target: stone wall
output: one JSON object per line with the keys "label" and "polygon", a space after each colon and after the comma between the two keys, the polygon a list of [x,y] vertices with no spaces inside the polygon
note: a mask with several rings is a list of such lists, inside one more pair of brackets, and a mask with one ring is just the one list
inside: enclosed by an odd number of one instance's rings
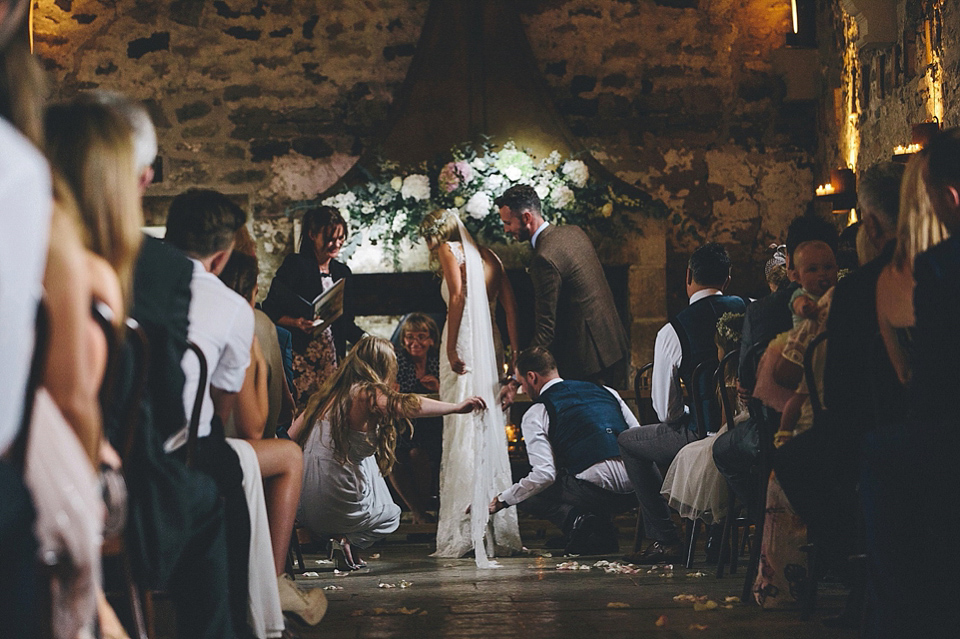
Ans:
{"label": "stone wall", "polygon": [[[159,223],[166,198],[190,186],[209,186],[247,198],[260,245],[263,289],[291,242],[294,227],[287,206],[325,189],[349,168],[374,135],[407,71],[428,6],[428,0],[275,0],[115,0],[44,0],[37,5],[35,20],[36,51],[51,74],[60,98],[93,87],[118,89],[148,102],[158,125],[164,179],[149,188],[148,217]],[[643,238],[600,247],[604,261],[635,261],[642,269],[662,260],[667,269],[666,282],[637,288],[658,311],[642,316],[661,316],[684,305],[683,270],[688,253],[706,238],[726,243],[736,262],[734,290],[743,293],[759,290],[766,243],[783,238],[786,223],[809,207],[813,190],[816,110],[814,103],[785,103],[783,83],[771,68],[771,53],[783,45],[790,4],[777,0],[529,0],[519,3],[529,39],[558,108],[579,138],[617,175],[647,190],[670,206],[666,250],[650,248],[639,260],[626,253],[644,244]],[[648,329],[635,339],[638,360],[653,350]]]}
{"label": "stone wall", "polygon": [[933,2],[900,1],[887,3],[896,13],[895,27],[879,37],[869,32],[864,35],[858,23],[875,9],[876,2],[832,0],[821,16],[821,57],[837,61],[823,77],[820,135],[822,142],[818,159],[820,181],[828,180],[830,167],[847,166],[859,172],[875,163],[892,159],[894,147],[911,143],[911,125],[935,118],[946,127],[960,124],[960,5],[956,0]]}

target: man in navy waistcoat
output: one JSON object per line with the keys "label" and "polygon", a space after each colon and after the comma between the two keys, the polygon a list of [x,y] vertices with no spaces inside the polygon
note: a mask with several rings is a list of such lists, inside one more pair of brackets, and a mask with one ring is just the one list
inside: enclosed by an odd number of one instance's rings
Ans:
{"label": "man in navy waistcoat", "polygon": [[[696,250],[690,258],[686,275],[686,290],[690,304],[662,328],[656,337],[654,364],[651,386],[653,406],[661,423],[643,426],[620,435],[619,443],[624,463],[640,503],[646,537],[653,542],[646,550],[628,558],[635,563],[651,564],[680,561],[683,549],[678,531],[672,520],[668,503],[660,492],[663,481],[659,466],[668,467],[681,449],[699,436],[694,412],[684,404],[681,381],[690,389],[692,372],[702,362],[717,363],[718,351],[715,340],[717,320],[726,312],[743,313],[746,305],[741,298],[722,294],[730,280],[730,259],[724,247],[716,243],[708,243]],[[705,430],[714,432],[719,428],[720,414],[712,392],[705,399]]]}
{"label": "man in navy waistcoat", "polygon": [[564,532],[566,554],[608,554],[618,552],[617,532],[611,521],[612,515],[636,506],[633,489],[620,456],[617,440],[619,434],[640,424],[617,393],[608,387],[589,382],[562,379],[558,374],[556,361],[547,349],[538,346],[525,349],[517,358],[516,367],[521,387],[536,402],[524,415],[521,426],[532,470],[528,475],[493,499],[489,507],[490,513],[515,505],[537,517],[550,520]]}

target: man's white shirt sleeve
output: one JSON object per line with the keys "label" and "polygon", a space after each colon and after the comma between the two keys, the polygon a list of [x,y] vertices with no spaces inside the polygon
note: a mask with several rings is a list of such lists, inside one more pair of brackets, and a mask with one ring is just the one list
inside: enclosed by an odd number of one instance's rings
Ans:
{"label": "man's white shirt sleeve", "polygon": [[673,326],[669,322],[659,330],[655,343],[654,364],[651,383],[651,395],[653,407],[661,423],[672,423],[678,421],[683,417],[685,410],[679,379],[679,368],[682,357],[682,349],[679,339]]}
{"label": "man's white shirt sleeve", "polygon": [[521,425],[522,432],[532,470],[529,474],[500,495],[500,500],[509,505],[515,505],[541,492],[554,483],[557,475],[554,455],[547,436],[548,420],[546,407],[542,404],[534,404],[525,412]]}

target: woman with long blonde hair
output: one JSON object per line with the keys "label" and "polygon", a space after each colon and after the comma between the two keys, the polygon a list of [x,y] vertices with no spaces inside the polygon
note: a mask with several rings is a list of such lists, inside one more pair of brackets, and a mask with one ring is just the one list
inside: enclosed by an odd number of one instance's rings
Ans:
{"label": "woman with long blonde hair", "polygon": [[347,567],[355,569],[364,565],[355,550],[366,548],[395,530],[399,524],[400,508],[394,503],[384,479],[396,461],[395,451],[398,434],[409,428],[409,419],[481,411],[487,407],[480,397],[469,397],[455,404],[395,391],[397,363],[393,346],[388,340],[368,335],[360,340],[330,379],[310,398],[304,411],[291,426],[289,435],[304,446],[304,473],[300,521],[318,538],[329,537],[342,552]]}
{"label": "woman with long blonde hair", "polygon": [[923,174],[929,158],[923,151],[913,157],[908,164],[901,183],[900,204],[896,234],[896,244],[891,261],[883,270],[878,279],[876,290],[877,315],[880,333],[890,360],[901,382],[906,385],[910,377],[909,353],[912,328],[915,324],[913,304],[913,293],[915,282],[913,275],[913,263],[916,255],[947,238],[950,234],[936,216],[924,183]]}
{"label": "woman with long blonde hair", "polygon": [[[440,264],[443,280],[441,292],[449,310],[441,339],[440,398],[454,403],[469,395],[480,395],[490,404],[495,404],[503,372],[492,311],[498,298],[505,309],[510,342],[515,351],[518,344],[514,295],[499,258],[489,249],[478,247],[462,222],[456,209],[438,210],[424,217],[419,232]],[[512,485],[507,446],[504,413],[499,410],[491,410],[481,415],[450,416],[445,419],[440,474],[440,506],[435,557],[459,557],[473,550],[478,567],[490,566],[489,557],[518,551],[522,548],[515,509],[505,509],[489,517],[487,507],[490,494],[498,494]]]}

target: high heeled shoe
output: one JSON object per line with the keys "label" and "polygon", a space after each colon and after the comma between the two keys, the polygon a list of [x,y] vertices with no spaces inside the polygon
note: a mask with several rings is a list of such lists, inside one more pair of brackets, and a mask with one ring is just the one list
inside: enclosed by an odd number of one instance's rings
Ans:
{"label": "high heeled shoe", "polygon": [[[353,549],[345,537],[330,538],[331,549],[329,558],[335,561],[338,570],[359,570],[366,567],[366,563],[360,558],[358,553]],[[339,553],[339,558],[336,554]]]}

